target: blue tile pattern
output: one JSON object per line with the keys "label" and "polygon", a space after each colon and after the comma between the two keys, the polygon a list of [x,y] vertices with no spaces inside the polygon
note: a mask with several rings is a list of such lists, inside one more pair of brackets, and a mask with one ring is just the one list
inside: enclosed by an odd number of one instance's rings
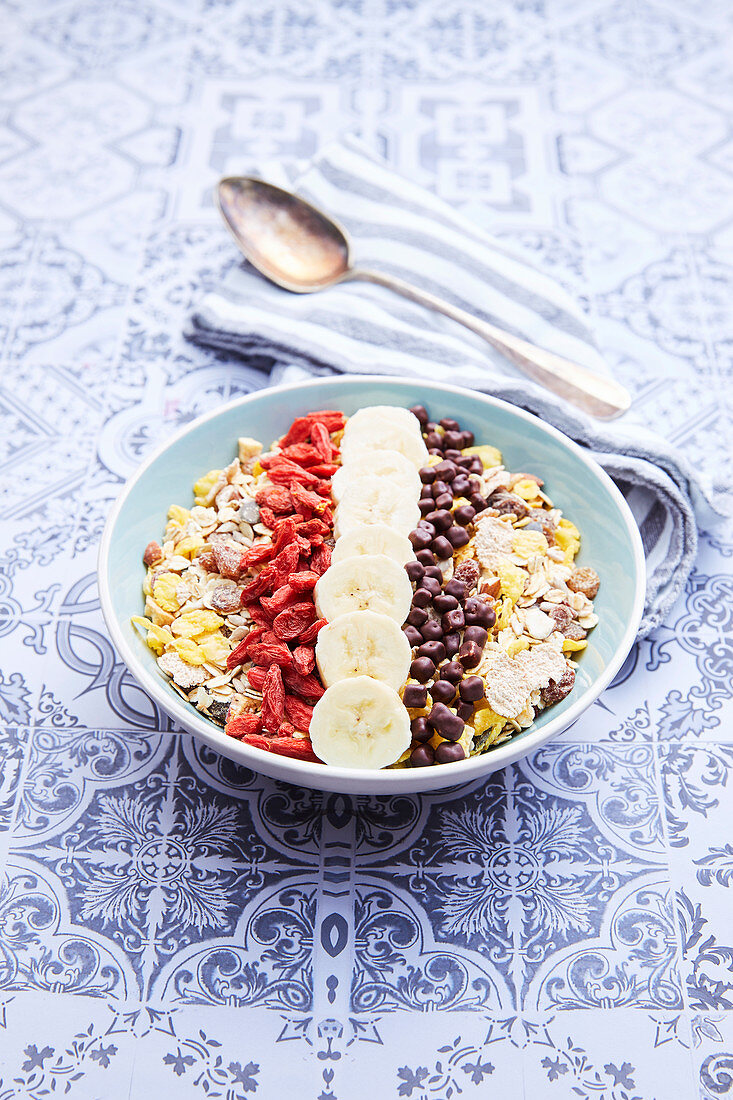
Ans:
{"label": "blue tile pattern", "polygon": [[694,6],[679,0],[263,0],[117,0],[0,0],[0,693],[0,1098],[181,1096],[245,1100],[291,1092],[315,1100],[357,1100],[370,1095],[428,1100],[496,1095],[649,1100],[733,1097],[733,849],[730,836],[733,777],[733,530],[704,532],[697,569],[667,623],[635,650],[600,701],[563,738],[486,782],[419,797],[351,799],[288,787],[248,772],[179,733],[130,678],[106,637],[94,581],[96,547],[108,508],[125,479],[154,444],[208,408],[267,384],[266,362],[236,362],[184,342],[180,329],[191,302],[239,261],[211,205],[217,176],[283,157],[307,158],[325,141],[348,131],[503,239],[524,248],[582,303],[609,361],[635,397],[631,418],[667,436],[711,482],[730,479],[733,342],[733,8],[724,0]]}

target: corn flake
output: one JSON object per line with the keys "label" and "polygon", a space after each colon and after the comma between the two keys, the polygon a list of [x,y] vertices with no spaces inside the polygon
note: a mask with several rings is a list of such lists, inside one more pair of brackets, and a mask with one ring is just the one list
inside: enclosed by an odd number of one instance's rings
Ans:
{"label": "corn flake", "polygon": [[501,586],[500,591],[510,602],[510,615],[512,606],[522,595],[528,578],[526,571],[507,560],[499,562],[497,570]]}
{"label": "corn flake", "polygon": [[530,479],[523,479],[515,483],[512,492],[526,501],[532,501],[539,497],[539,488],[536,482]]}
{"label": "corn flake", "polygon": [[200,505],[204,504],[209,493],[220,477],[222,472],[221,470],[211,470],[194,484],[195,504]]}
{"label": "corn flake", "polygon": [[201,635],[217,631],[224,621],[218,614],[210,610],[194,610],[179,616],[172,625],[173,634],[189,638],[196,638]]}
{"label": "corn flake", "polygon": [[157,574],[153,580],[153,596],[155,600],[162,609],[170,613],[176,612],[180,606],[177,595],[177,590],[180,583],[180,578],[178,574],[171,572]]}
{"label": "corn flake", "polygon": [[502,464],[502,453],[496,448],[489,445],[478,445],[466,448],[462,452],[463,455],[479,455],[485,470]]}
{"label": "corn flake", "polygon": [[545,555],[549,547],[546,537],[542,532],[520,529],[515,534],[512,541],[512,549],[515,554],[521,558],[528,559],[536,554]]}
{"label": "corn flake", "polygon": [[203,652],[195,642],[183,637],[173,638],[173,647],[183,661],[187,664],[198,666],[203,664],[206,658]]}
{"label": "corn flake", "polygon": [[136,625],[146,630],[147,634],[146,640],[149,647],[159,656],[162,654],[165,646],[173,643],[173,637],[169,631],[156,625],[148,619],[140,616],[134,616],[131,621]]}

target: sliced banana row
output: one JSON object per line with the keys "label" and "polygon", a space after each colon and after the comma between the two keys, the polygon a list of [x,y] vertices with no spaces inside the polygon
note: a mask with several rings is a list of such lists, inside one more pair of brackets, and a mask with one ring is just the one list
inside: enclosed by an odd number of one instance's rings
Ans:
{"label": "sliced banana row", "polygon": [[411,744],[409,717],[398,693],[409,672],[411,653],[409,643],[401,628],[411,605],[412,587],[403,566],[415,556],[407,535],[421,518],[417,503],[421,485],[417,470],[428,458],[417,420],[408,410],[387,406],[361,409],[348,420],[341,443],[342,466],[331,482],[335,508],[334,532],[336,539],[331,565],[315,585],[314,597],[319,616],[328,620],[318,635],[315,660],[326,691],[314,709],[310,731],[315,753],[329,765],[379,769],[395,762]]}

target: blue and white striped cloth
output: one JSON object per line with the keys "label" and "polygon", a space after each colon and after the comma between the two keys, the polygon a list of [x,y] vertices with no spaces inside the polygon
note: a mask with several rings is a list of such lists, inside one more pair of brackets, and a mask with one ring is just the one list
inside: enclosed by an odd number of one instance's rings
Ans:
{"label": "blue and white striped cloth", "polygon": [[[683,587],[694,562],[697,545],[696,516],[705,525],[717,515],[686,463],[660,439],[617,422],[611,428],[593,421],[525,379],[501,355],[468,330],[379,286],[349,281],[316,295],[292,295],[270,284],[246,263],[236,268],[219,290],[202,298],[189,319],[187,336],[195,342],[271,363],[273,383],[335,372],[425,377],[490,392],[538,415],[587,447],[621,487],[638,521],[647,557],[648,584],[647,603],[639,637],[643,637],[661,623]],[[354,264],[393,273],[485,319],[601,373],[608,373],[583,315],[568,293],[516,251],[484,234],[443,202],[374,159],[353,139],[326,147],[308,165],[258,165],[255,174],[296,192],[337,219],[352,237]]]}

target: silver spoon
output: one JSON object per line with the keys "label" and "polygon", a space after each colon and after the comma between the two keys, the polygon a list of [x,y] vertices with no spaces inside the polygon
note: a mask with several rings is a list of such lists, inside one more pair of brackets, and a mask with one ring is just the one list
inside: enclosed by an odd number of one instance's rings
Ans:
{"label": "silver spoon", "polygon": [[217,203],[225,222],[248,261],[267,278],[284,289],[298,293],[318,291],[347,280],[359,279],[389,288],[409,299],[446,315],[485,339],[532,379],[583,410],[601,419],[613,419],[630,407],[630,395],[618,382],[596,375],[583,366],[534,345],[470,314],[392,275],[352,266],[349,241],[345,231],[320,211],[293,193],[252,177],[227,177],[219,182],[216,192]]}

